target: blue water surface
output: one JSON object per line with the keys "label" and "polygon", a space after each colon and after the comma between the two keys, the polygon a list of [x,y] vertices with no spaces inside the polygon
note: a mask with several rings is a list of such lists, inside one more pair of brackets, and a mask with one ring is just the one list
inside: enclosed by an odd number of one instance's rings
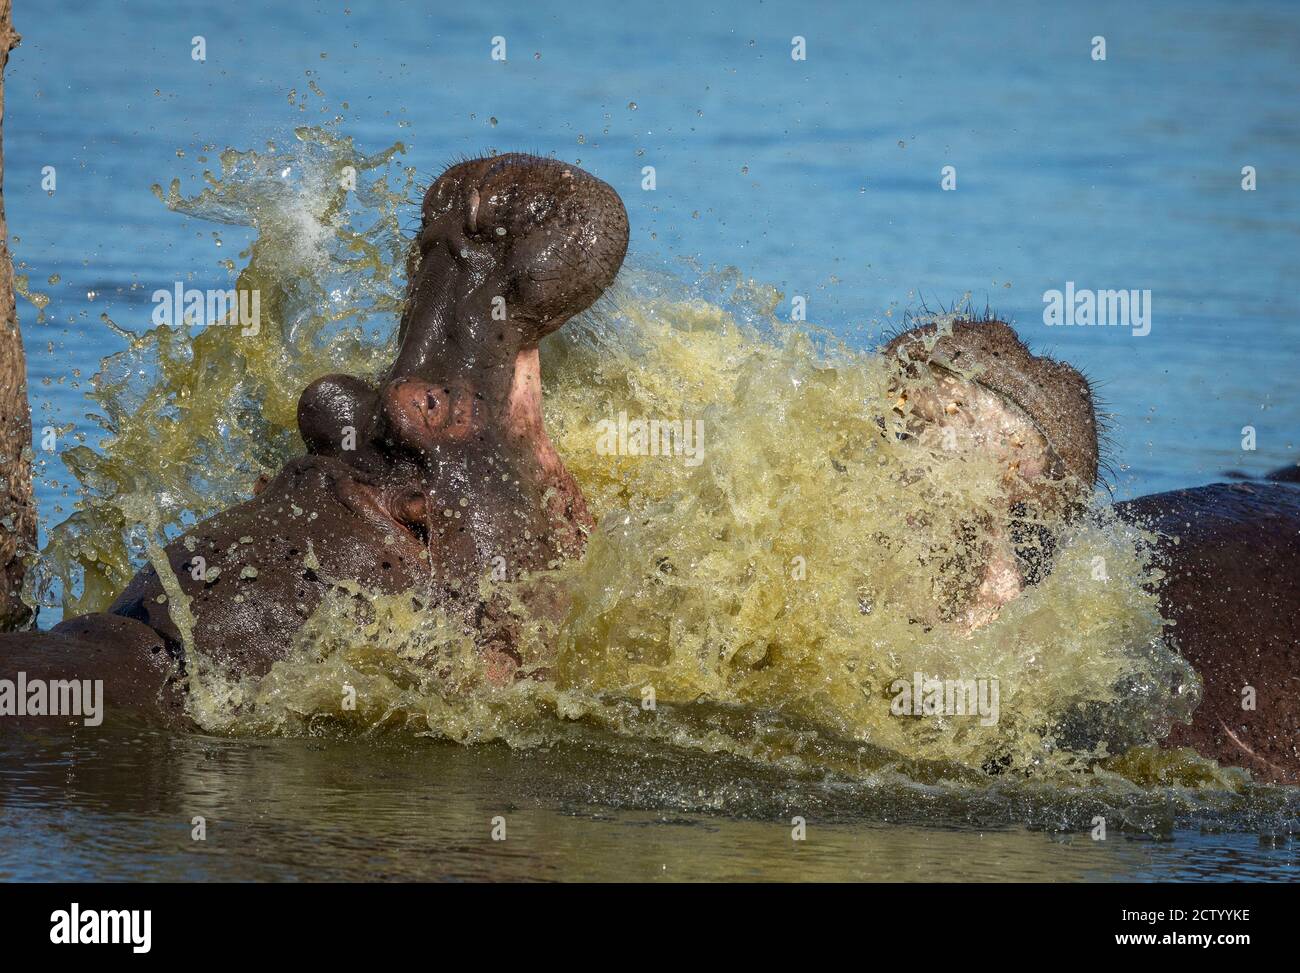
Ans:
{"label": "blue water surface", "polygon": [[[145,327],[148,294],[179,279],[213,287],[229,279],[216,260],[236,256],[244,234],[169,214],[148,189],[179,175],[186,192],[201,189],[205,146],[251,148],[341,114],[342,129],[370,151],[404,141],[407,162],[432,175],[457,154],[527,148],[579,162],[616,186],[632,215],[632,259],[651,266],[728,265],[808,300],[808,318],[869,345],[907,311],[968,298],[1010,317],[1034,347],[1070,360],[1095,379],[1113,427],[1113,484],[1119,497],[1209,481],[1231,468],[1258,474],[1297,460],[1300,275],[1299,9],[1293,3],[1060,4],[662,3],[621,7],[596,0],[541,4],[436,2],[229,4],[54,1],[16,11],[23,43],[10,62],[6,95],[6,205],[20,271],[53,300],[45,326],[22,304],[36,426],[71,424],[95,438],[81,396],[100,359],[123,345],[99,317]],[[1150,289],[1154,322],[1144,338],[1122,328],[1046,328],[1042,294],[1069,281],[1080,287]],[[56,523],[69,509],[66,474],[52,457],[40,490],[42,512]],[[940,189],[941,167],[956,167],[957,190]],[[53,196],[40,187],[43,166],[59,174]],[[1256,167],[1258,190],[1242,191],[1244,165]],[[506,38],[506,62],[491,60],[493,36]],[[805,37],[807,60],[792,60],[792,37]],[[655,166],[657,189],[642,190],[643,166]],[[1255,427],[1257,449],[1242,450],[1243,426]],[[192,60],[193,37],[205,38],[206,62]],[[1093,37],[1106,37],[1106,61],[1093,60]]]}

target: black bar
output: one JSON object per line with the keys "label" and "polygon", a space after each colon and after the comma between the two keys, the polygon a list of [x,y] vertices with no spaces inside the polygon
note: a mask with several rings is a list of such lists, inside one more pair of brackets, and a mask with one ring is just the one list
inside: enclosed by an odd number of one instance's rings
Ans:
{"label": "black bar", "polygon": [[81,917],[100,910],[149,910],[149,952],[137,955],[131,943],[79,944],[83,954],[241,961],[280,955],[297,960],[377,959],[389,949],[440,950],[425,957],[432,964],[453,960],[451,951],[482,950],[495,961],[513,947],[536,957],[541,942],[616,956],[610,949],[651,956],[659,963],[697,962],[702,947],[743,954],[782,943],[814,956],[822,949],[848,947],[901,960],[1009,962],[1029,947],[1050,947],[1063,959],[1097,954],[1182,956],[1192,951],[1231,956],[1251,947],[1282,948],[1295,940],[1296,892],[1289,885],[954,885],[620,886],[614,888],[459,885],[47,885],[0,885],[0,940],[6,951],[50,950],[68,955],[64,945],[50,942],[56,915],[77,903]]}

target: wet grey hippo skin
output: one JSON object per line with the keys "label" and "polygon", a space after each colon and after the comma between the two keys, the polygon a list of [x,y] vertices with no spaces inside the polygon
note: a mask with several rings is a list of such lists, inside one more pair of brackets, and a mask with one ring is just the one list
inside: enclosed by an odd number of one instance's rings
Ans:
{"label": "wet grey hippo skin", "polygon": [[[450,169],[425,195],[397,359],[377,386],[344,374],[321,378],[302,393],[298,420],[308,454],[291,461],[253,499],[199,524],[166,552],[200,622],[195,634],[204,652],[241,672],[262,673],[281,655],[332,579],[353,579],[387,592],[428,584],[478,632],[487,650],[509,660],[511,632],[498,611],[469,591],[497,556],[512,576],[581,553],[590,520],[580,491],[548,440],[542,421],[537,342],[594,301],[616,275],[627,245],[627,216],[613,189],[571,165],[513,154],[467,162]],[[1300,641],[1300,488],[1277,482],[1200,487],[1117,504],[1121,517],[1161,532],[1168,577],[1159,591],[1172,638],[1205,681],[1205,699],[1190,726],[1177,727],[1167,740],[1270,780],[1298,781],[1296,644]],[[904,403],[909,422],[997,422],[1013,432],[1007,489],[1008,512],[1036,508],[1076,516],[1096,481],[1099,450],[1089,384],[1070,366],[1031,355],[1008,325],[990,320],[962,322],[927,349],[933,325],[899,335],[884,349],[907,370],[927,369],[970,394],[953,416],[937,401]],[[49,632],[0,636],[5,669],[104,677],[109,705],[141,708],[183,724],[183,651],[153,568],[143,570],[106,613],[68,620]],[[1021,562],[1020,584],[1032,584],[1051,564]],[[193,580],[193,556],[220,572],[214,580]],[[1255,711],[1241,710],[1241,690],[1248,684],[1258,691]],[[492,316],[497,297],[505,298],[506,321]],[[303,565],[309,545],[319,567]]]}
{"label": "wet grey hippo skin", "polygon": [[[1280,481],[1213,485],[1152,495],[1115,505],[1121,517],[1158,533],[1166,578],[1159,589],[1164,617],[1173,623],[1167,632],[1203,680],[1203,697],[1190,725],[1176,725],[1164,744],[1190,747],[1225,764],[1246,767],[1259,779],[1300,785],[1300,536],[1300,488]],[[1254,709],[1243,708],[1243,689],[1254,689]]]}

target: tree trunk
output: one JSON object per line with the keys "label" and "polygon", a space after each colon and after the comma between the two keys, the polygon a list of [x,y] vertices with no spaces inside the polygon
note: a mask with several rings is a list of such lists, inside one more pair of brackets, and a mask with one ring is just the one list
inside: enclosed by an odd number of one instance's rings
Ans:
{"label": "tree trunk", "polygon": [[25,357],[16,311],[12,267],[3,202],[3,74],[10,50],[18,45],[20,37],[13,29],[11,19],[12,0],[0,0],[0,631],[19,627],[31,620],[31,612],[21,599],[26,559],[35,549],[36,517],[31,478],[31,424],[27,393]]}

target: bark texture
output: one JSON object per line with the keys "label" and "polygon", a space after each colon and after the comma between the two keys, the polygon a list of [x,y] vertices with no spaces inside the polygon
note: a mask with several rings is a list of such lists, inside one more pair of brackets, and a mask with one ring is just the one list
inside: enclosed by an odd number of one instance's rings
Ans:
{"label": "bark texture", "polygon": [[31,612],[21,599],[26,562],[36,545],[36,511],[32,491],[31,468],[31,425],[27,391],[25,355],[16,312],[12,263],[4,212],[3,173],[4,72],[10,51],[21,41],[11,22],[12,0],[0,0],[0,497],[0,631],[21,627],[31,621]]}

